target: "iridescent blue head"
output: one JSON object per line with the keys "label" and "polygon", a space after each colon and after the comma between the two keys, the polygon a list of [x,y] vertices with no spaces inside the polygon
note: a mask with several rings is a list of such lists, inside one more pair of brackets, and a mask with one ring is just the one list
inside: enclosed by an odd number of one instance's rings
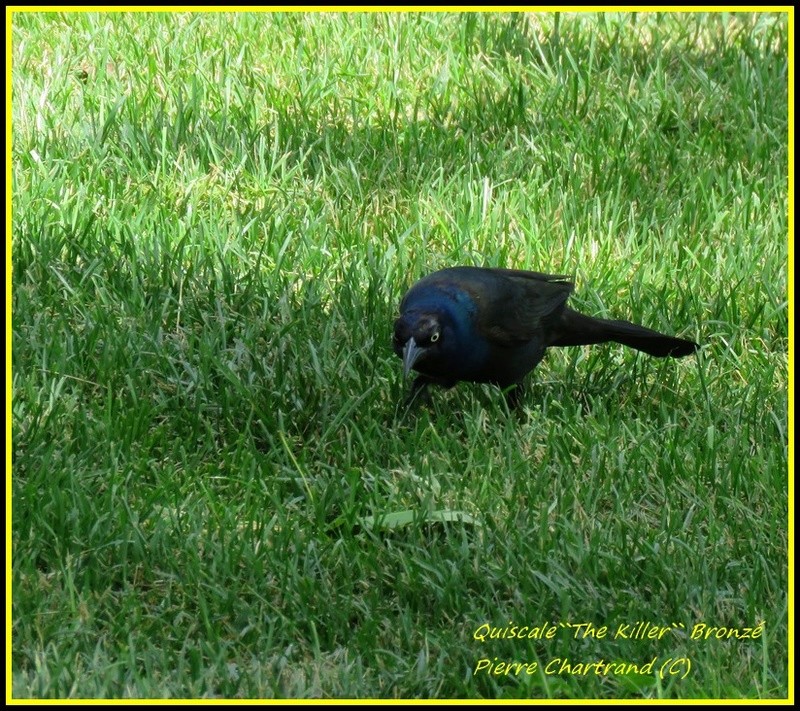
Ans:
{"label": "iridescent blue head", "polygon": [[403,359],[404,375],[413,369],[437,381],[454,383],[475,367],[475,360],[483,357],[484,345],[475,343],[473,336],[475,303],[469,294],[448,281],[443,281],[441,273],[437,273],[435,280],[429,277],[420,281],[407,293],[400,306],[401,314],[394,324],[393,349]]}

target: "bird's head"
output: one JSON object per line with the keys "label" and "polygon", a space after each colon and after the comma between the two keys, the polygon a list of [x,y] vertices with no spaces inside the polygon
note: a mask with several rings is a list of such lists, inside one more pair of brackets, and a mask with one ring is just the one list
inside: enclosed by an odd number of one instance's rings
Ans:
{"label": "bird's head", "polygon": [[411,310],[402,314],[395,322],[394,327],[393,346],[395,353],[403,359],[405,377],[418,362],[422,367],[416,369],[424,371],[424,364],[436,359],[437,354],[441,354],[446,346],[447,334],[448,329],[442,314],[434,312]]}

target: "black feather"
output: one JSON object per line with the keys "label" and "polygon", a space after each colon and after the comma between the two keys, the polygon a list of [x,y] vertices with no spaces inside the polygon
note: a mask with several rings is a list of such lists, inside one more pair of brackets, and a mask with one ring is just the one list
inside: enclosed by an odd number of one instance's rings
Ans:
{"label": "black feather", "polygon": [[[394,329],[394,349],[408,366],[421,373],[413,392],[431,383],[449,387],[460,381],[496,383],[502,387],[520,386],[525,375],[539,363],[548,347],[586,345],[614,341],[657,357],[681,357],[691,354],[699,347],[695,342],[666,335],[626,321],[597,319],[567,308],[566,303],[574,287],[568,276],[517,270],[468,267],[454,267],[430,274],[415,284],[403,298]],[[509,399],[514,402],[518,394],[515,388]]]}

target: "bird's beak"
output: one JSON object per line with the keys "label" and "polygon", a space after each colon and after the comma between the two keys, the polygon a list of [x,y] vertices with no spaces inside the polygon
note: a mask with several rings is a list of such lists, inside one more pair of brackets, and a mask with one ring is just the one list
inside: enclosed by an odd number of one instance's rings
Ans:
{"label": "bird's beak", "polygon": [[403,349],[403,355],[404,377],[407,377],[409,372],[413,367],[416,362],[424,353],[426,349],[418,347],[413,336],[406,343]]}

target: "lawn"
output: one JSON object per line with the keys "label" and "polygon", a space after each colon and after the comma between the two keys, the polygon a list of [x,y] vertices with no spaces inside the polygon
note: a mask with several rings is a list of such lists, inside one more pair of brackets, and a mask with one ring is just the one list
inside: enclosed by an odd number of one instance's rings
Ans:
{"label": "lawn", "polygon": [[[12,697],[437,698],[785,698],[788,693],[788,311],[788,14],[68,13],[13,13],[12,423]],[[406,410],[402,365],[390,347],[392,324],[405,289],[427,272],[458,264],[504,266],[575,275],[574,307],[596,316],[626,319],[703,344],[699,355],[679,360],[651,358],[616,345],[553,349],[532,376],[520,410],[510,413],[499,389],[469,384],[433,393],[431,405]]]}

